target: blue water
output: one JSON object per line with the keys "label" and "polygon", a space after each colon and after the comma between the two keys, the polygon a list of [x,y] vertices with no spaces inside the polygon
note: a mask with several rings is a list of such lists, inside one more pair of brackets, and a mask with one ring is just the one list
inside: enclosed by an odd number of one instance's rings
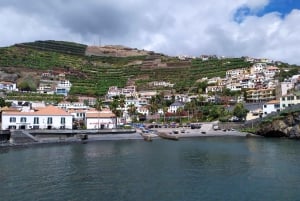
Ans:
{"label": "blue water", "polygon": [[275,201],[300,200],[300,150],[299,141],[278,139],[219,137],[203,137],[176,141],[160,140],[149,142],[138,140],[90,142],[86,144],[49,145],[15,148],[0,148],[0,201],[34,200],[91,201],[95,200],[114,201],[124,200],[132,201],[137,200],[142,201],[146,200],[153,201],[183,201],[210,200],[247,201],[252,200]]}

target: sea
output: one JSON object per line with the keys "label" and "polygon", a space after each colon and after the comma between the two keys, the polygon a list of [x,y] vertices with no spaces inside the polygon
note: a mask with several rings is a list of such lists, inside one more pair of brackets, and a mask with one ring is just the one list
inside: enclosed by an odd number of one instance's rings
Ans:
{"label": "sea", "polygon": [[58,144],[12,147],[0,147],[0,201],[7,201],[54,201],[173,201],[215,201],[219,200],[232,201],[295,201],[300,200],[300,141],[284,139],[233,137],[200,137],[196,138],[181,139],[177,141],[159,139],[148,142],[141,140],[124,140],[102,141],[83,143]]}

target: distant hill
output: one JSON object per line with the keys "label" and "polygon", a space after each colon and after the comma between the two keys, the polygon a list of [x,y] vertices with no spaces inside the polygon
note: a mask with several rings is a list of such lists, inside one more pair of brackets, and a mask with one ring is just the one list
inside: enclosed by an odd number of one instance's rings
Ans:
{"label": "distant hill", "polygon": [[110,45],[108,46],[88,46],[86,49],[85,55],[90,56],[104,56],[121,57],[138,56],[142,56],[151,54],[153,52],[143,50],[139,50],[135,48],[131,48],[123,46],[117,45]]}
{"label": "distant hill", "polygon": [[127,83],[136,84],[139,90],[154,89],[162,90],[171,88],[165,87],[154,88],[150,83],[154,81],[165,81],[174,84],[174,90],[178,92],[186,92],[196,85],[198,80],[205,77],[212,77],[217,76],[224,77],[227,70],[248,67],[253,64],[247,61],[243,58],[227,58],[219,59],[214,57],[207,60],[203,60],[199,58],[181,60],[176,57],[172,57],[153,52],[120,46],[89,47],[86,45],[69,42],[48,40],[17,44],[10,47],[0,48],[0,71],[7,73],[20,72],[16,74],[20,80],[26,73],[35,72],[36,77],[33,79],[39,80],[38,75],[44,72],[50,71],[64,72],[73,85],[71,90],[71,94],[91,95],[93,96],[104,95],[109,87],[114,85],[120,87],[124,87]]}

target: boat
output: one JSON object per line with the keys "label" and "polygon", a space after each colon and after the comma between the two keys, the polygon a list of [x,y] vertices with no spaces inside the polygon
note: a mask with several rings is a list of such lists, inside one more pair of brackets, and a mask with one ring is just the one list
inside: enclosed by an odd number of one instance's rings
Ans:
{"label": "boat", "polygon": [[142,132],[140,134],[143,138],[145,141],[150,141],[148,142],[152,141],[152,136],[148,134],[146,134]]}
{"label": "boat", "polygon": [[165,133],[166,132],[158,132],[158,136],[164,139],[175,140],[179,140],[179,137],[177,135]]}

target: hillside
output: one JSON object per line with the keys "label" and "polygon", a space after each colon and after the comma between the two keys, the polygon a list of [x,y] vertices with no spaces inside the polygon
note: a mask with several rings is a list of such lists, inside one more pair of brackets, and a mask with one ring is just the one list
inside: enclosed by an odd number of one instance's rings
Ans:
{"label": "hillside", "polygon": [[212,58],[205,61],[198,59],[179,60],[178,58],[163,55],[148,51],[140,50],[118,46],[109,46],[97,48],[75,43],[60,41],[37,41],[35,42],[18,44],[10,47],[0,48],[0,71],[8,73],[17,73],[19,80],[27,73],[35,72],[37,76],[33,79],[39,80],[38,75],[44,72],[50,71],[64,72],[73,85],[71,90],[71,94],[91,95],[104,95],[107,91],[108,87],[114,85],[120,87],[124,87],[129,81],[135,83],[140,90],[151,89],[150,82],[157,81],[166,81],[175,84],[174,89],[179,92],[185,92],[195,85],[196,81],[204,77],[225,76],[226,70],[247,67],[253,64],[247,62],[242,58],[226,58],[222,59]]}

